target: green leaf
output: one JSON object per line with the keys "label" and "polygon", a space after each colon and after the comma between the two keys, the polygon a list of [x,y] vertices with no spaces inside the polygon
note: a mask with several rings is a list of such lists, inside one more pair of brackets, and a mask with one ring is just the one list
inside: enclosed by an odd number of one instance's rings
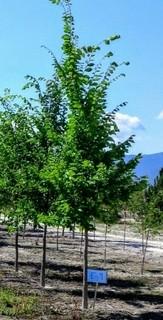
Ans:
{"label": "green leaf", "polygon": [[92,71],[92,67],[88,67],[84,70],[87,72],[91,72]]}
{"label": "green leaf", "polygon": [[114,68],[118,67],[118,65],[115,61],[111,63],[111,66],[116,67]]}
{"label": "green leaf", "polygon": [[120,35],[113,35],[110,37],[110,41],[114,41],[120,39]]}
{"label": "green leaf", "polygon": [[104,40],[104,43],[107,45],[109,45],[111,41],[114,41],[120,38],[120,35],[113,35]]}
{"label": "green leaf", "polygon": [[105,55],[105,57],[109,57],[108,58],[113,56],[113,53],[111,51],[109,52]]}
{"label": "green leaf", "polygon": [[49,0],[54,4],[55,4],[59,5],[61,2],[61,0]]}
{"label": "green leaf", "polygon": [[108,45],[110,44],[110,37],[109,39],[105,39],[104,42],[107,46]]}

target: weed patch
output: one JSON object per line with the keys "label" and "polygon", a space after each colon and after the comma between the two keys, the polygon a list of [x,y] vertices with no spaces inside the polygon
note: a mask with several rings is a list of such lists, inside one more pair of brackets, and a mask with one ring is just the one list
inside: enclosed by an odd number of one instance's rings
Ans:
{"label": "weed patch", "polygon": [[0,290],[0,315],[13,316],[29,316],[36,312],[37,307],[38,303],[38,298],[35,296],[27,296],[23,295],[18,292],[14,291],[15,290],[2,288]]}

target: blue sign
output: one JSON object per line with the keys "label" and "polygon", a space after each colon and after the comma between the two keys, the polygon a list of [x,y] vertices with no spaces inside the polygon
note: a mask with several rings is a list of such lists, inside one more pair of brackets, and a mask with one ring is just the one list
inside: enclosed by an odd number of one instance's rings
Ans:
{"label": "blue sign", "polygon": [[107,271],[95,269],[87,269],[87,282],[102,284],[107,284]]}

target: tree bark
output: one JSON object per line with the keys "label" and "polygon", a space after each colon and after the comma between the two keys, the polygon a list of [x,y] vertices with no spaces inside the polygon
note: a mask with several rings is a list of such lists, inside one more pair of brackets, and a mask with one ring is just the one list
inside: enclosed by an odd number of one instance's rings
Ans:
{"label": "tree bark", "polygon": [[106,266],[106,247],[107,233],[107,225],[106,223],[105,230],[105,237],[104,250],[104,266]]}
{"label": "tree bark", "polygon": [[141,275],[145,274],[144,273],[144,268],[146,255],[148,243],[149,235],[149,231],[148,229],[146,236],[146,240],[144,246],[143,256],[141,266]]}
{"label": "tree bark", "polygon": [[64,237],[65,229],[65,227],[62,227],[62,237]]}
{"label": "tree bark", "polygon": [[124,211],[124,237],[123,241],[124,239],[123,244],[123,250],[125,250],[126,246],[126,226],[127,228],[126,221],[126,211]]}
{"label": "tree bark", "polygon": [[45,276],[46,260],[46,243],[47,229],[47,225],[45,224],[44,223],[43,239],[43,244],[42,259],[41,269],[40,284],[43,287],[45,287]]}
{"label": "tree bark", "polygon": [[83,228],[82,228],[80,242],[80,259],[82,255],[83,239]]}
{"label": "tree bark", "polygon": [[34,216],[33,223],[33,230],[36,231],[38,225],[38,221],[37,216]]}
{"label": "tree bark", "polygon": [[95,242],[95,238],[96,226],[96,220],[94,218],[94,240]]}
{"label": "tree bark", "polygon": [[75,223],[72,230],[72,239],[75,239]]}
{"label": "tree bark", "polygon": [[15,271],[18,272],[19,268],[18,262],[19,260],[19,253],[18,246],[19,234],[18,229],[17,227],[15,234]]}
{"label": "tree bark", "polygon": [[57,227],[57,231],[56,244],[56,249],[58,252],[59,248],[59,227]]}
{"label": "tree bark", "polygon": [[83,286],[82,303],[82,309],[87,309],[88,307],[88,291],[87,276],[88,260],[88,230],[85,229],[84,236],[84,245],[83,262]]}
{"label": "tree bark", "polygon": [[144,254],[144,232],[142,227],[142,254]]}
{"label": "tree bark", "polygon": [[23,226],[23,241],[25,237],[26,227],[26,223],[27,225],[26,219],[24,219]]}

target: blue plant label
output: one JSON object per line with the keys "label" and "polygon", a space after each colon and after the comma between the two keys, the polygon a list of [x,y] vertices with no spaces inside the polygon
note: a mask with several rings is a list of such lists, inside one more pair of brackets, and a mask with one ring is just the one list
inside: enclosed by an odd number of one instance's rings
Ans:
{"label": "blue plant label", "polygon": [[93,269],[87,269],[87,282],[94,283],[103,284],[107,284],[107,271],[103,270]]}

